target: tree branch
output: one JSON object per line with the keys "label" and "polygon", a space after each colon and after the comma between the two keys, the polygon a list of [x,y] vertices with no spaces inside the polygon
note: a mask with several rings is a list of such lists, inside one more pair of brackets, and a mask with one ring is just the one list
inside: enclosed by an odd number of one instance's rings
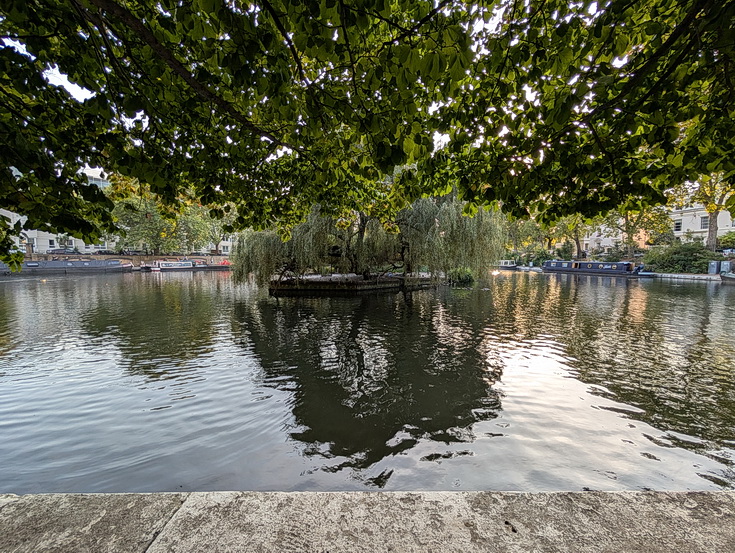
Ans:
{"label": "tree branch", "polygon": [[359,98],[359,94],[356,81],[355,68],[355,61],[351,47],[346,26],[344,22],[347,9],[342,0],[340,0],[340,25],[344,34],[345,45],[347,49],[350,60],[350,69],[354,91],[357,101]]}
{"label": "tree branch", "polygon": [[173,55],[140,20],[124,7],[111,0],[88,0],[91,4],[117,18],[135,32],[159,57],[165,63],[191,87],[197,95],[213,103],[254,134],[277,144],[298,151],[302,151],[295,146],[280,140],[270,132],[259,127],[241,113],[230,103],[210,90],[203,84],[196,80],[183,64]]}
{"label": "tree branch", "polygon": [[653,70],[661,57],[668,53],[679,39],[683,35],[689,31],[692,24],[703,7],[707,4],[707,0],[696,0],[685,16],[657,51],[652,54],[648,59],[623,86],[620,92],[613,98],[597,107],[588,114],[587,118],[591,119],[601,112],[608,110],[616,105],[620,102],[637,87],[642,80]]}
{"label": "tree branch", "polygon": [[390,27],[398,29],[402,33],[408,33],[411,31],[387,18],[383,17],[377,12],[368,12],[368,11],[356,8],[353,8],[355,12],[365,15],[374,17],[379,20],[384,22]]}
{"label": "tree branch", "polygon": [[400,42],[411,35],[416,33],[419,29],[436,15],[440,11],[449,4],[451,0],[442,0],[438,5],[415,25],[393,39],[384,43],[384,45],[388,45]]}
{"label": "tree branch", "polygon": [[611,154],[605,147],[592,122],[587,120],[586,124],[592,133],[594,138],[603,154],[606,156],[610,165],[613,181],[617,186],[617,177],[615,169],[615,161]]}
{"label": "tree branch", "polygon": [[300,79],[308,83],[304,73],[303,67],[298,53],[286,30],[281,23],[278,15],[271,3],[267,0],[261,0],[266,10],[270,15],[276,27],[286,42],[291,52],[299,73]]}

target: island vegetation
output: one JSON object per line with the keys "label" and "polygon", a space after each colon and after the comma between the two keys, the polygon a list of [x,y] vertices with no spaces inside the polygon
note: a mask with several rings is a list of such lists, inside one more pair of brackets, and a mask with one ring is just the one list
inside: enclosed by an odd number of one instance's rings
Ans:
{"label": "island vegetation", "polygon": [[306,275],[339,273],[360,275],[366,280],[390,273],[416,278],[420,273],[454,282],[471,282],[505,253],[506,241],[505,217],[498,209],[481,209],[472,217],[463,216],[465,206],[454,194],[437,199],[420,199],[385,223],[362,212],[354,212],[351,217],[332,218],[315,207],[305,221],[294,227],[285,242],[274,230],[240,233],[233,260],[233,277],[240,282],[252,274],[259,283],[267,285],[275,274],[279,279],[301,279]]}
{"label": "island vegetation", "polygon": [[[225,2],[221,0],[126,0],[4,2],[0,13],[0,205],[26,217],[0,234],[0,258],[17,262],[10,238],[29,227],[93,240],[119,229],[123,217],[113,213],[114,202],[80,172],[88,165],[140,181],[165,204],[176,206],[185,194],[217,221],[235,213],[226,228],[270,230],[265,236],[291,237],[279,262],[302,270],[300,239],[322,216],[342,232],[356,232],[352,240],[331,231],[325,243],[340,247],[340,262],[361,271],[373,236],[394,244],[411,243],[401,219],[421,201],[445,206],[434,198],[450,194],[467,215],[500,208],[511,217],[552,224],[568,217],[571,241],[590,217],[616,210],[637,214],[666,201],[666,190],[716,181],[731,189],[735,172],[735,88],[732,71],[735,54],[735,0],[545,1],[375,0]],[[714,194],[707,210],[734,209],[735,196]]]}

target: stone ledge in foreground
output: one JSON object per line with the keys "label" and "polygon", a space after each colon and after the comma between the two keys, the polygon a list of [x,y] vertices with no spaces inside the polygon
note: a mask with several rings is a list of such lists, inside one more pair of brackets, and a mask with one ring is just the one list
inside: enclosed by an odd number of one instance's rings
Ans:
{"label": "stone ledge in foreground", "polygon": [[320,493],[200,492],[173,494],[67,494],[0,496],[0,547],[1,552],[231,552],[235,551],[324,553],[381,552],[611,552],[669,552],[706,553],[735,551],[735,492],[593,492],[571,493],[454,492],[340,492]]}

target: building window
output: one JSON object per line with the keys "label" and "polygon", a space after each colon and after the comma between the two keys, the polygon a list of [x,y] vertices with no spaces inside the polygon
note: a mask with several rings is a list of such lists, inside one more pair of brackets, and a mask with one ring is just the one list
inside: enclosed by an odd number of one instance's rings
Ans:
{"label": "building window", "polygon": [[702,217],[700,220],[700,229],[703,230],[708,230],[709,228],[709,217]]}
{"label": "building window", "polygon": [[53,239],[49,239],[49,248],[54,248],[55,246],[55,240]]}
{"label": "building window", "polygon": [[682,220],[674,220],[673,231],[676,232],[681,232],[682,228]]}
{"label": "building window", "polygon": [[228,245],[224,245],[221,247],[221,251],[226,254],[227,253],[229,252],[229,247]]}

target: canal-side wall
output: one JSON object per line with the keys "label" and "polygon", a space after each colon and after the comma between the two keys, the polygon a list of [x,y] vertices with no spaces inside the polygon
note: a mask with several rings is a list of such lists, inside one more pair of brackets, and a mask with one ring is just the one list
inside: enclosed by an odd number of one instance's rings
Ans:
{"label": "canal-side wall", "polygon": [[0,496],[0,552],[113,552],[117,553],[220,552],[378,553],[383,552],[487,552],[496,553],[562,552],[659,553],[664,552],[709,553],[735,551],[735,492],[591,492],[567,493],[453,492],[339,492],[323,493],[199,492],[184,493]]}
{"label": "canal-side wall", "polygon": [[142,264],[148,264],[160,259],[183,259],[185,256],[188,259],[200,259],[212,264],[220,264],[225,261],[229,261],[229,257],[220,255],[190,256],[178,255],[180,256],[164,255],[155,256],[153,255],[100,255],[84,254],[70,254],[66,255],[62,254],[57,255],[45,254],[27,254],[24,261],[41,261],[82,259],[87,260],[91,259],[95,260],[120,259],[131,262],[133,265],[138,266]]}
{"label": "canal-side wall", "polygon": [[654,273],[655,278],[671,280],[688,280],[711,281],[721,281],[721,278],[719,274],[682,274],[660,273]]}

